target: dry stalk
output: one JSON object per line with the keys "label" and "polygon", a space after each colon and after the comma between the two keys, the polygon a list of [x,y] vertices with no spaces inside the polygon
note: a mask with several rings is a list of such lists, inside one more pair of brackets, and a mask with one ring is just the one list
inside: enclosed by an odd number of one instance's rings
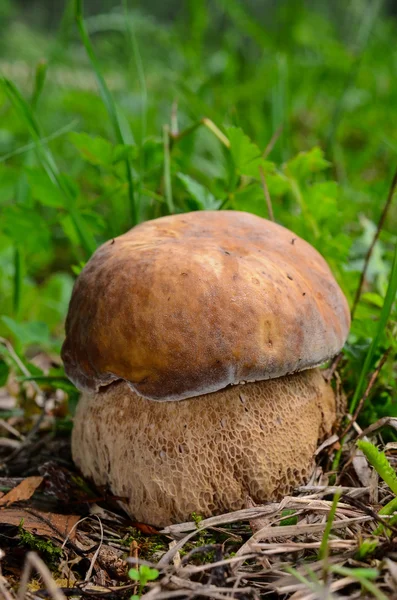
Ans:
{"label": "dry stalk", "polygon": [[266,201],[269,217],[271,221],[275,222],[274,214],[273,210],[272,203],[269,191],[267,184],[264,168],[260,164],[259,169],[262,186],[264,192],[264,196]]}
{"label": "dry stalk", "polygon": [[395,192],[397,185],[397,170],[396,168],[388,193],[387,199],[377,226],[375,234],[366,255],[358,286],[354,299],[351,311],[351,318],[353,320],[358,303],[361,296],[365,280],[365,277],[373,250],[382,230]]}
{"label": "dry stalk", "polygon": [[41,558],[34,552],[29,552],[26,556],[26,560],[17,596],[18,600],[24,600],[26,596],[28,583],[32,572],[34,569],[41,576],[48,591],[53,600],[66,600],[65,596],[61,590],[57,586],[48,568]]}

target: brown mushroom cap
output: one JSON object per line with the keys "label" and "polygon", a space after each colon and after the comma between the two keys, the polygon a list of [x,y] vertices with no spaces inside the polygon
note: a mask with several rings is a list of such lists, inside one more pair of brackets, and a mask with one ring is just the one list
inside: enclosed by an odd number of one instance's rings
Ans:
{"label": "brown mushroom cap", "polygon": [[331,387],[327,385],[318,369],[311,369],[301,373],[272,380],[231,387],[212,394],[177,402],[153,402],[134,393],[125,382],[118,382],[96,393],[84,393],[78,404],[72,440],[73,458],[85,476],[90,477],[97,485],[109,487],[115,495],[128,499],[120,504],[135,519],[158,526],[189,520],[192,512],[205,516],[243,509],[248,495],[257,503],[280,499],[310,477],[318,440],[329,432],[335,417],[335,398]]}
{"label": "brown mushroom cap", "polygon": [[89,261],[76,282],[70,305],[62,354],[67,374],[79,389],[95,391],[114,380],[123,379],[141,396],[158,400],[176,400],[209,393],[240,382],[270,379],[317,366],[335,355],[342,347],[348,334],[350,319],[346,300],[323,258],[313,247],[283,227],[251,214],[232,211],[202,211],[166,217],[143,223],[121,236],[102,245]]}

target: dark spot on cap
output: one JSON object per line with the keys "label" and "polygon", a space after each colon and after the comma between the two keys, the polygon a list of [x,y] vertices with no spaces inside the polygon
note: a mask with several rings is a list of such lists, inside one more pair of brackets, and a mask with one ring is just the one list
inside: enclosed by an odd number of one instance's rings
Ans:
{"label": "dark spot on cap", "polygon": [[289,275],[287,273],[287,277],[289,280],[293,280],[293,278]]}
{"label": "dark spot on cap", "polygon": [[297,238],[292,238],[291,243],[293,246]]}

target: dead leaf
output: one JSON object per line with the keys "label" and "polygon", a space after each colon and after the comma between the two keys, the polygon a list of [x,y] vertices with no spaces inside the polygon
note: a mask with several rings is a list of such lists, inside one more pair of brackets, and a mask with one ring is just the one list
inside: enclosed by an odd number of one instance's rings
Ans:
{"label": "dead leaf", "polygon": [[159,530],[147,524],[138,522],[132,522],[132,526],[145,535],[157,535],[159,534]]}
{"label": "dead leaf", "polygon": [[[23,520],[23,529],[39,536],[51,537],[63,541],[81,517],[77,515],[67,515],[52,513],[50,512],[46,513],[34,510],[30,510],[10,508],[0,509],[0,525],[13,525],[18,527]],[[68,538],[73,539],[76,533],[76,527]]]}
{"label": "dead leaf", "polygon": [[[253,534],[254,534],[262,529],[270,523],[270,519],[268,515],[267,517],[263,517],[249,520],[249,524]],[[245,508],[254,508],[258,506],[248,494],[245,501]]]}
{"label": "dead leaf", "polygon": [[0,500],[0,506],[8,506],[16,502],[30,499],[33,494],[43,481],[43,477],[39,476],[32,476],[25,479],[9,492],[4,496]]}
{"label": "dead leaf", "polygon": [[48,461],[39,467],[39,472],[44,478],[43,488],[46,494],[55,497],[65,505],[84,503],[91,502],[95,499],[96,495],[82,478],[75,473],[53,461]]}
{"label": "dead leaf", "polygon": [[371,483],[371,469],[365,456],[362,451],[357,448],[355,455],[352,460],[353,466],[358,477],[363,487],[370,487]]}

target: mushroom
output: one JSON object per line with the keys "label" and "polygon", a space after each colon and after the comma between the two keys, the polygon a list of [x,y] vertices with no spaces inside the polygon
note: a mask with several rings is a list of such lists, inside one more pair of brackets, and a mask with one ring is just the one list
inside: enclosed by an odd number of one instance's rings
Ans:
{"label": "mushroom", "polygon": [[160,526],[188,519],[192,512],[205,516],[243,508],[248,495],[258,503],[284,496],[309,478],[318,441],[330,432],[336,416],[335,395],[317,367],[340,352],[351,324],[347,302],[324,259],[311,245],[281,226],[251,214],[234,211],[202,211],[164,217],[138,225],[125,234],[100,246],[76,280],[68,313],[62,356],[67,375],[83,393],[77,408],[72,439],[73,459],[84,475],[127,500],[121,505],[138,520]]}

